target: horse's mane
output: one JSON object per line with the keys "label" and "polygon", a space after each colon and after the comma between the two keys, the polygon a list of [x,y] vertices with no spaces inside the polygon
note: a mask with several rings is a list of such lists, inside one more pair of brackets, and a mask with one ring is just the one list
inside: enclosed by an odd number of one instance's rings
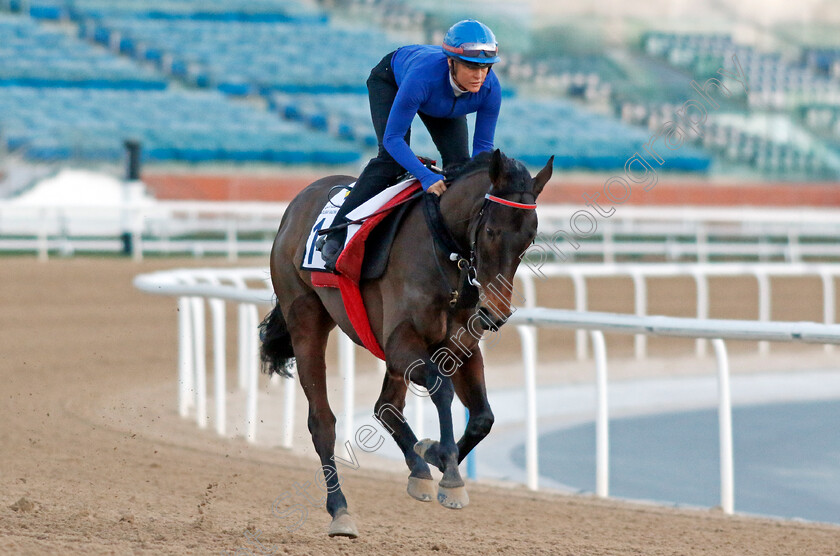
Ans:
{"label": "horse's mane", "polygon": [[444,169],[444,175],[447,182],[453,183],[457,180],[467,175],[481,170],[485,170],[489,168],[490,160],[492,153],[491,151],[484,151],[460,164]]}
{"label": "horse's mane", "polygon": [[[468,175],[484,170],[488,170],[493,151],[484,151],[460,164],[451,167],[444,170],[444,175],[446,180],[449,184],[453,184],[458,180]],[[517,179],[512,179],[510,186],[515,188],[530,187],[530,181],[530,175],[524,165],[520,162],[512,158],[504,157],[507,161],[507,171],[511,177],[515,175]]]}

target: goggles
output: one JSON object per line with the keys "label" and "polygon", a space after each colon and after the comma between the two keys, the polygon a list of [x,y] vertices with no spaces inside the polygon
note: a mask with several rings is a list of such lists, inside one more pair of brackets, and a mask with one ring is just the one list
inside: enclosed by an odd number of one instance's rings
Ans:
{"label": "goggles", "polygon": [[456,59],[456,62],[465,66],[472,69],[478,69],[489,68],[493,66],[493,63],[487,62],[489,63],[480,63],[468,61],[466,60]]}
{"label": "goggles", "polygon": [[469,43],[456,47],[444,44],[443,48],[449,52],[471,58],[495,58],[498,54],[498,47],[494,44],[489,44]]}

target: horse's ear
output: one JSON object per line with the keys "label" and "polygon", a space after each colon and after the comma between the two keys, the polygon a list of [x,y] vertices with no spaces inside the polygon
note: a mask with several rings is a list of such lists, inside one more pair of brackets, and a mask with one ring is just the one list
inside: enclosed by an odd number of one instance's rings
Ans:
{"label": "horse's ear", "polygon": [[495,188],[500,188],[501,186],[500,180],[505,173],[506,162],[506,158],[498,148],[492,152],[489,169],[489,175],[491,182]]}
{"label": "horse's ear", "polygon": [[545,166],[540,170],[533,180],[533,192],[535,197],[539,195],[550,178],[551,178],[553,170],[553,164],[554,156],[552,155]]}

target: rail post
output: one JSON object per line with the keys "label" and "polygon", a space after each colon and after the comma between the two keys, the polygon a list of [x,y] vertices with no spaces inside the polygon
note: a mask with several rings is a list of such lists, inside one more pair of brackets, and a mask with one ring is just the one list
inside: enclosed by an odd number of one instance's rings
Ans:
{"label": "rail post", "polygon": [[259,364],[257,352],[257,336],[254,332],[257,326],[258,320],[257,305],[250,304],[246,304],[247,314],[247,328],[253,332],[247,336],[247,380],[246,403],[246,440],[250,443],[256,443],[257,421],[257,408],[259,369]]}
{"label": "rail post", "polygon": [[606,498],[609,494],[609,427],[608,404],[608,388],[606,350],[603,332],[593,329],[590,333],[593,344],[593,352],[596,366],[596,493],[598,497]]}
{"label": "rail post", "polygon": [[525,378],[526,418],[526,455],[527,485],[530,490],[538,490],[539,467],[538,462],[538,436],[536,382],[536,341],[533,326],[520,325],[516,327],[519,333],[522,345],[523,367]]}
{"label": "rail post", "polygon": [[196,421],[199,428],[205,428],[207,424],[206,389],[206,329],[204,299],[200,297],[190,297],[193,333],[194,390],[195,394]]}
{"label": "rail post", "polygon": [[719,405],[718,409],[719,423],[720,463],[721,497],[721,506],[725,514],[732,514],[734,510],[734,476],[732,427],[731,410],[731,400],[728,357],[725,342],[721,339],[713,339],[712,342],[716,356],[718,375]]}
{"label": "rail post", "polygon": [[[771,315],[771,293],[769,277],[766,271],[762,270],[761,268],[753,269],[753,274],[757,280],[758,286],[758,312],[759,310],[758,320],[762,322],[766,322],[770,321]],[[758,346],[759,354],[763,356],[769,355],[770,346],[768,341],[759,341]]]}
{"label": "rail post", "polygon": [[[834,274],[827,270],[821,268],[820,273],[823,291],[823,320],[824,324],[834,324],[835,320],[835,309],[836,301],[834,281]],[[826,353],[833,353],[834,349],[834,344],[825,344],[824,349]]]}
{"label": "rail post", "polygon": [[209,302],[211,310],[213,329],[214,396],[215,410],[215,422],[217,434],[222,435],[226,434],[226,359],[225,302],[221,299],[210,299]]}
{"label": "rail post", "polygon": [[178,297],[178,329],[179,333],[178,378],[178,409],[180,417],[187,417],[190,409],[194,404],[194,399],[192,395],[194,374],[193,353],[191,304],[188,297]]}
{"label": "rail post", "polygon": [[[647,306],[647,287],[645,275],[639,271],[633,271],[631,274],[634,285],[634,292],[635,314],[641,317],[646,316]],[[634,353],[637,360],[645,359],[647,351],[647,336],[643,334],[637,334],[634,338]]]}
{"label": "rail post", "polygon": [[[587,311],[587,290],[586,279],[584,275],[573,268],[570,272],[570,277],[573,281],[575,297],[575,310],[580,311]],[[585,330],[576,330],[576,354],[577,360],[585,360],[587,356],[587,336]]]}
{"label": "rail post", "polygon": [[[709,303],[710,305],[709,293],[708,276],[703,272],[697,269],[693,269],[692,272],[696,287],[696,298],[697,302],[696,313],[698,319],[707,319],[709,315]],[[707,340],[704,338],[697,338],[695,344],[696,357],[705,357],[707,350]]]}

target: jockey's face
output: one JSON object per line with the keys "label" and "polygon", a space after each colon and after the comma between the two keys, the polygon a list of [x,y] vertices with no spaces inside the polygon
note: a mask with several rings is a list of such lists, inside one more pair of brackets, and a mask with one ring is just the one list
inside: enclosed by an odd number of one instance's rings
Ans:
{"label": "jockey's face", "polygon": [[480,90],[489,71],[490,65],[484,65],[474,64],[452,59],[450,63],[452,74],[455,81],[461,88],[471,93],[476,93]]}

